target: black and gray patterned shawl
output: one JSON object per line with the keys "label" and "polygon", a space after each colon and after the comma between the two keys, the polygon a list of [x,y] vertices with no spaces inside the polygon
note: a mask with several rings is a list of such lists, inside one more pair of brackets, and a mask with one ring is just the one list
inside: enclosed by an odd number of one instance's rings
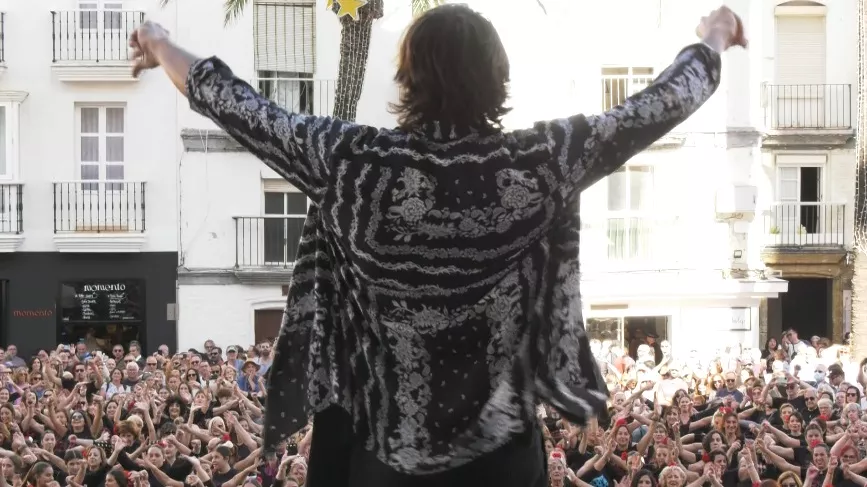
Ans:
{"label": "black and gray patterned shawl", "polygon": [[599,117],[578,115],[540,123],[525,131],[478,133],[433,124],[410,133],[341,122],[331,118],[293,114],[264,98],[215,57],[195,62],[186,85],[192,109],[213,121],[312,200],[297,258],[268,387],[265,438],[268,450],[305,425],[312,414],[334,404],[346,409],[354,418],[356,434],[380,460],[400,472],[419,474],[451,470],[503,445],[534,421],[537,401],[548,401],[568,419],[579,423],[606,410],[607,391],[585,337],[579,288],[579,194],[686,119],[708,99],[718,86],[721,66],[719,54],[702,43],[684,49],[651,86]]}

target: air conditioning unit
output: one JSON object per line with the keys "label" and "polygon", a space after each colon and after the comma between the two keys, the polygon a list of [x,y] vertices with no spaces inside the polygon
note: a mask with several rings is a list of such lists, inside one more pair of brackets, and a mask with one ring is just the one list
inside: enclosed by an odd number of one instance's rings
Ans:
{"label": "air conditioning unit", "polygon": [[743,185],[731,185],[717,190],[715,200],[716,218],[719,220],[735,220],[752,221],[756,209],[757,189],[755,186]]}

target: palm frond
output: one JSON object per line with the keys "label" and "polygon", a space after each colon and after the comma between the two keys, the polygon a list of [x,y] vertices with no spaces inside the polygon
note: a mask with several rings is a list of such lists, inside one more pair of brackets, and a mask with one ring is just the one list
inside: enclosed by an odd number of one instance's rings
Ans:
{"label": "palm frond", "polygon": [[[224,21],[225,25],[228,25],[242,15],[243,12],[249,0],[225,0],[225,17]],[[173,0],[159,0],[161,8],[166,6]]]}
{"label": "palm frond", "polygon": [[411,4],[412,10],[414,16],[420,15],[426,11],[446,3],[446,0],[411,0]]}
{"label": "palm frond", "polygon": [[248,3],[248,0],[225,0],[225,25],[228,25],[241,16],[245,8]]}

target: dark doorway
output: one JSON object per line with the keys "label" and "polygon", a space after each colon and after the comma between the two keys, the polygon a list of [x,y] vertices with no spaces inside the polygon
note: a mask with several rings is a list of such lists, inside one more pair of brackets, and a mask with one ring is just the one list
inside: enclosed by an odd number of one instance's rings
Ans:
{"label": "dark doorway", "polygon": [[[818,167],[802,167],[800,170],[800,202],[805,203],[817,203],[821,201],[821,169]],[[808,234],[814,234],[819,232],[820,207],[817,205],[801,205],[800,224]]]}
{"label": "dark doorway", "polygon": [[254,317],[254,327],[255,343],[258,344],[265,341],[271,342],[278,336],[280,328],[282,324],[283,313],[283,309],[267,309],[265,310],[256,310]]}
{"label": "dark doorway", "polygon": [[628,317],[624,318],[624,342],[628,346],[629,354],[632,358],[637,358],[637,349],[642,344],[649,344],[646,337],[655,336],[653,347],[655,352],[657,363],[661,360],[662,356],[660,345],[662,341],[667,339],[667,334],[668,316],[654,316],[650,317]]}
{"label": "dark doorway", "polygon": [[[803,339],[808,339],[812,336],[832,337],[832,322],[831,307],[832,279],[818,278],[789,278],[788,283],[788,291],[775,299],[769,299],[769,333],[773,328],[776,332],[777,326],[771,327],[770,321],[772,317],[771,308],[775,309],[773,316],[774,320],[779,319],[779,327],[781,331],[790,328],[794,328]],[[779,339],[779,334],[772,335]]]}

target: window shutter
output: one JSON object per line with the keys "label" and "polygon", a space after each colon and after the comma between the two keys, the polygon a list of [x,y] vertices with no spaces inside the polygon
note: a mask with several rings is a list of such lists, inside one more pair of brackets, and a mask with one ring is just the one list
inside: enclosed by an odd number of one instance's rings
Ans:
{"label": "window shutter", "polygon": [[296,73],[314,73],[315,65],[315,3],[308,1],[261,1],[254,4],[255,23],[254,28],[256,71],[274,71]]}
{"label": "window shutter", "polygon": [[826,63],[826,18],[822,16],[817,16],[797,15],[799,16],[776,16],[777,53],[776,66],[776,84],[787,85],[810,84],[820,85],[825,83]]}
{"label": "window shutter", "polygon": [[300,192],[299,190],[289,183],[282,179],[263,179],[263,192],[277,192],[281,193],[296,192]]}
{"label": "window shutter", "polygon": [[797,167],[779,167],[779,201],[784,202],[797,202],[799,199],[799,188],[800,182],[799,173],[800,169]]}

